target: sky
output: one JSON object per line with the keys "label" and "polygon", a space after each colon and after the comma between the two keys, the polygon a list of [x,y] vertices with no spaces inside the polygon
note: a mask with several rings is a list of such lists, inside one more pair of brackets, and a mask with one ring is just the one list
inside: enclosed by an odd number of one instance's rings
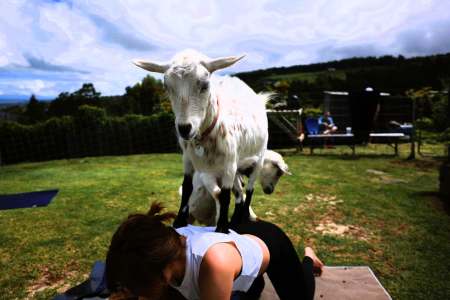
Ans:
{"label": "sky", "polygon": [[177,52],[191,47],[211,57],[246,54],[245,58],[233,66],[220,72],[224,74],[280,66],[315,63],[357,56],[403,55],[407,57],[450,52],[450,0],[294,0],[290,1],[272,0],[232,0],[222,1],[192,0],[149,0],[145,1],[129,0],[33,0],[1,0],[0,5],[0,100],[18,96],[27,97],[33,93],[42,98],[54,97],[65,91],[72,92],[80,88],[83,82],[92,82],[103,95],[122,95],[126,86],[134,85],[148,73],[132,64],[132,60],[138,58],[166,62]]}

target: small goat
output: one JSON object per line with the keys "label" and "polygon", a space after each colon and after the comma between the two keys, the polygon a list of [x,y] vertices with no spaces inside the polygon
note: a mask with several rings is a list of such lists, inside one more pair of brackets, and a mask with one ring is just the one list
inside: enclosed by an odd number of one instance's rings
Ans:
{"label": "small goat", "polygon": [[[207,173],[195,172],[193,182],[193,191],[189,200],[189,212],[192,217],[201,223],[211,227],[217,224],[219,213],[218,209],[219,205],[218,200],[218,196],[221,192],[216,178],[211,178]],[[274,190],[280,178],[284,174],[292,175],[288,170],[288,166],[281,155],[274,151],[268,150],[265,153],[263,167],[259,176],[259,180],[265,194],[271,194]],[[243,199],[243,177],[252,165],[251,163],[244,169],[238,169],[238,174],[236,175],[233,190],[236,199]],[[251,220],[255,221],[257,216],[249,206]]]}
{"label": "small goat", "polygon": [[241,80],[233,77],[215,77],[212,73],[217,70],[231,66],[244,56],[212,59],[194,50],[185,50],[174,56],[170,63],[162,63],[148,62],[140,60],[133,62],[138,66],[149,71],[164,73],[164,84],[169,96],[175,116],[175,122],[179,143],[183,151],[184,176],[180,209],[174,223],[175,227],[186,226],[189,214],[188,200],[192,192],[192,179],[194,171],[208,174],[212,178],[220,178],[220,192],[218,196],[220,207],[220,212],[217,224],[216,231],[227,233],[229,228],[228,213],[231,193],[238,167],[242,165],[244,160],[251,158],[256,162],[249,176],[249,180],[246,189],[246,201],[237,203],[234,214],[236,220],[249,217],[249,206],[253,192],[254,184],[262,167],[264,154],[267,147],[268,134],[265,104],[268,99],[268,95],[258,95]]}

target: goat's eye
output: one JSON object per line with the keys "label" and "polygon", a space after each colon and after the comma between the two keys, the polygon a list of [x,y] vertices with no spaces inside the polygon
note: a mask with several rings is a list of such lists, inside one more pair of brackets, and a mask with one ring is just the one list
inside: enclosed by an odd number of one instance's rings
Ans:
{"label": "goat's eye", "polygon": [[206,92],[209,87],[209,82],[207,81],[200,81],[199,84],[199,88],[201,93]]}

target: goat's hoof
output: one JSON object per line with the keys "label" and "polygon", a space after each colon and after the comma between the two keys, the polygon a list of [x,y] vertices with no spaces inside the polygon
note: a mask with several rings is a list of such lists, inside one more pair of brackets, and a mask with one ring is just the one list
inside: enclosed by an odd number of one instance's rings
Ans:
{"label": "goat's hoof", "polygon": [[185,218],[181,218],[177,217],[173,223],[173,227],[176,228],[184,227],[188,225],[188,223],[186,219]]}
{"label": "goat's hoof", "polygon": [[229,232],[229,228],[228,224],[218,224],[215,231],[216,232],[228,234]]}
{"label": "goat's hoof", "polygon": [[242,214],[241,218],[241,222],[244,223],[250,221],[252,221],[252,217],[251,219],[249,212],[247,211],[246,213],[245,210]]}

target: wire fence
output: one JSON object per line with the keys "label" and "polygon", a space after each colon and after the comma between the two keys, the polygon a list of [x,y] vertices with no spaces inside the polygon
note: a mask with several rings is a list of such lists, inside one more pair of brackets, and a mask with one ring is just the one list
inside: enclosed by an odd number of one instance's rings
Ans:
{"label": "wire fence", "polygon": [[[176,137],[173,115],[165,113],[151,116],[132,115],[120,118],[100,117],[66,117],[53,119],[31,126],[24,125],[14,122],[0,122],[0,164],[10,164],[28,161],[44,161],[48,160],[76,158],[91,156],[141,154],[146,153],[160,153],[181,152]],[[269,148],[273,149],[293,147],[297,146],[287,134],[273,123],[269,122]]]}

